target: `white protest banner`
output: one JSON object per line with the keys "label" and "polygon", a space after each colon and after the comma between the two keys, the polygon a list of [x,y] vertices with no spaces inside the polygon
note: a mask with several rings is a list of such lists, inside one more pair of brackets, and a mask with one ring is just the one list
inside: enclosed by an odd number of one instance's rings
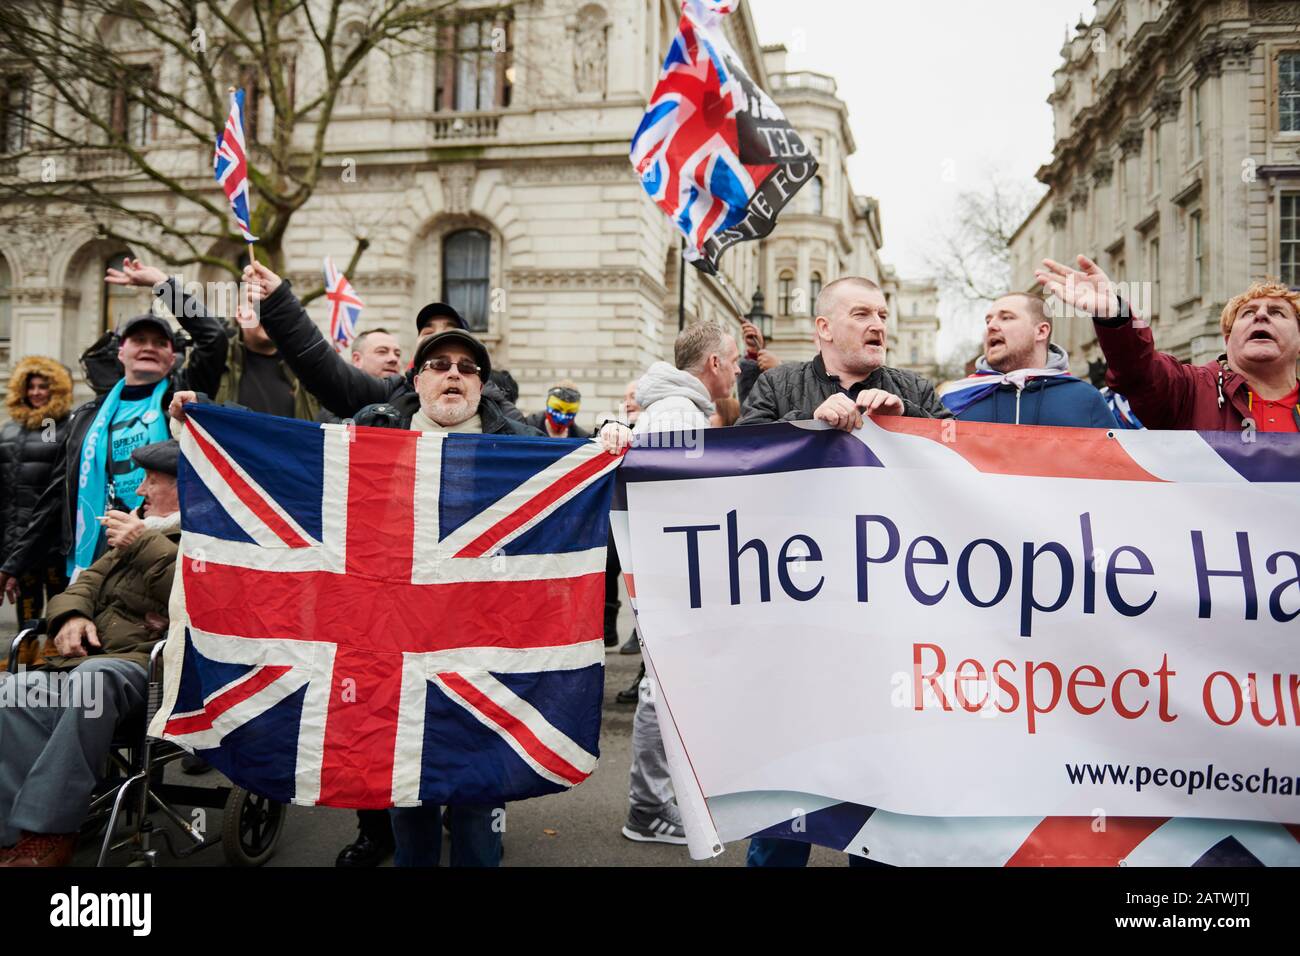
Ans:
{"label": "white protest banner", "polygon": [[[684,758],[672,763],[679,800],[703,803],[708,811],[686,816],[693,853],[716,852],[721,843],[763,830],[862,852],[861,837],[874,826],[900,862],[913,862],[920,818],[971,818],[975,829],[944,820],[944,860],[1008,863],[1032,843],[1048,863],[1077,849],[1080,833],[1104,833],[1105,850],[1088,861],[1130,859],[1175,831],[1178,862],[1228,839],[1255,844],[1263,862],[1300,862],[1300,443],[1288,437],[1035,428],[880,418],[851,435],[784,424],[708,431],[684,447],[633,448],[621,472],[626,504],[626,542],[639,626],[659,682],[659,721]],[[995,851],[952,859],[952,843],[999,830]]]}

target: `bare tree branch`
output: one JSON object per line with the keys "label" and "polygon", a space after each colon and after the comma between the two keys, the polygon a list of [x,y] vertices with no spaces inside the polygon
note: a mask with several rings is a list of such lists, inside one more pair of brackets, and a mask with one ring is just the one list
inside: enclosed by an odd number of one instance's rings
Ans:
{"label": "bare tree branch", "polygon": [[[341,89],[381,44],[392,40],[434,51],[441,24],[455,21],[454,0],[383,0],[358,10],[362,25],[349,49],[340,49],[338,37],[344,16],[343,0],[254,0],[242,7],[220,0],[82,0],[71,6],[17,2],[0,4],[0,61],[27,72],[32,108],[24,120],[28,143],[5,156],[0,178],[0,206],[24,205],[46,215],[73,210],[89,217],[102,235],[146,250],[172,265],[206,264],[237,274],[238,262],[215,249],[237,249],[241,241],[225,201],[199,157],[209,156],[227,112],[225,63],[251,66],[260,104],[271,113],[269,142],[249,144],[250,214],[265,257],[275,268],[283,268],[283,241],[295,213],[311,200],[318,187]],[[12,174],[53,159],[60,174],[49,181]],[[158,215],[140,198],[160,193],[180,199],[179,207]],[[355,270],[370,241],[359,235],[348,270]],[[128,115],[157,133],[129,129]],[[292,89],[306,81],[315,86],[307,96]],[[501,8],[474,8],[475,17],[489,16]],[[151,56],[141,48],[141,40],[156,47]]]}

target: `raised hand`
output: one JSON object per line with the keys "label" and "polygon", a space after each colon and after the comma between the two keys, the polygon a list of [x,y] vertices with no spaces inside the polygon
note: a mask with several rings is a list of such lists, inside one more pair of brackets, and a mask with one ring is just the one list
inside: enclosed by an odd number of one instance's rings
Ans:
{"label": "raised hand", "polygon": [[183,406],[187,403],[196,401],[198,395],[193,391],[179,391],[174,394],[168,410],[169,416],[176,421],[183,423],[186,418],[185,412]]}
{"label": "raised hand", "polygon": [[1034,275],[1047,291],[1066,305],[1100,318],[1113,318],[1119,313],[1120,301],[1114,285],[1097,264],[1084,255],[1078,255],[1077,260],[1079,269],[1074,269],[1050,259],[1044,259],[1041,267]]}
{"label": "raised hand", "polygon": [[167,280],[167,276],[162,270],[152,266],[144,264],[138,259],[128,258],[123,261],[122,269],[108,268],[105,277],[105,282],[112,285],[153,287]]}
{"label": "raised hand", "polygon": [[261,262],[254,262],[246,266],[243,273],[243,280],[248,291],[249,300],[254,304],[265,300],[281,285],[282,279]]}

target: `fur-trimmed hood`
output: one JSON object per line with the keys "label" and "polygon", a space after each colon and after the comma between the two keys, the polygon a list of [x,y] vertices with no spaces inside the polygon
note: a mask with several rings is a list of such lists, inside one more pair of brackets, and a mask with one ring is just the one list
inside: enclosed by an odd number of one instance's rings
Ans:
{"label": "fur-trimmed hood", "polygon": [[[68,371],[56,360],[43,356],[28,356],[17,364],[9,380],[6,401],[7,410],[11,418],[27,430],[39,429],[48,417],[60,422],[72,409],[72,383]],[[26,404],[25,393],[29,377],[34,374],[44,376],[50,384],[51,394],[50,400],[43,408],[33,409]]]}

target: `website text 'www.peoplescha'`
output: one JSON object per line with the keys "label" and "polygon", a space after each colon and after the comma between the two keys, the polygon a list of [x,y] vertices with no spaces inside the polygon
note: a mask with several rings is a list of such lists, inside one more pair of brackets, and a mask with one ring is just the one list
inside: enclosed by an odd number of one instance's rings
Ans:
{"label": "website text 'www.peoplescha'", "polygon": [[1272,795],[1300,796],[1300,776],[1273,773],[1268,767],[1258,772],[1240,772],[1216,770],[1212,763],[1201,769],[1150,767],[1143,765],[1120,764],[1066,763],[1065,768],[1071,784],[1131,786],[1139,792],[1148,787],[1170,787],[1181,790],[1191,795],[1201,792],[1241,792]]}

